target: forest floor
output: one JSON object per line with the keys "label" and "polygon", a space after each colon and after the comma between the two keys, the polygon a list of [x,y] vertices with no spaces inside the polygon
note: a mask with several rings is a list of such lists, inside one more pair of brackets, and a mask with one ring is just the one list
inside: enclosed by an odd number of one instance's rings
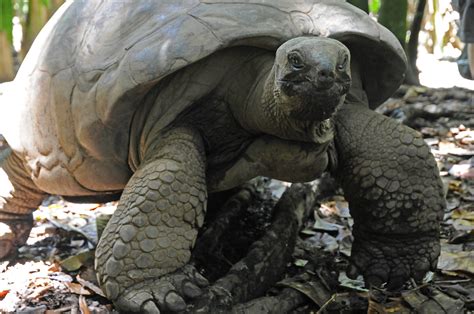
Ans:
{"label": "forest floor", "polygon": [[[284,287],[293,289],[308,297],[294,308],[293,313],[352,313],[356,312],[391,313],[474,313],[474,91],[458,88],[440,89],[402,86],[397,93],[377,110],[394,118],[421,132],[436,158],[446,190],[447,202],[441,236],[442,249],[437,271],[427,275],[422,286],[413,283],[397,294],[388,293],[383,289],[367,290],[362,280],[349,280],[344,271],[350,252],[352,240],[351,230],[352,222],[347,204],[339,188],[324,186],[330,179],[312,182],[316,197],[310,217],[300,232],[292,261],[288,265],[285,279],[268,293],[276,293]],[[0,312],[39,313],[100,313],[113,311],[113,306],[104,296],[97,284],[93,267],[93,256],[99,230],[116,206],[115,202],[104,204],[71,204],[58,197],[49,197],[34,214],[35,225],[26,246],[20,248],[18,257],[13,261],[0,263]],[[259,197],[245,214],[249,222],[255,214],[260,217],[264,226],[268,224],[268,219],[261,216],[271,216],[271,207],[289,185],[278,181],[268,180],[260,183]]]}

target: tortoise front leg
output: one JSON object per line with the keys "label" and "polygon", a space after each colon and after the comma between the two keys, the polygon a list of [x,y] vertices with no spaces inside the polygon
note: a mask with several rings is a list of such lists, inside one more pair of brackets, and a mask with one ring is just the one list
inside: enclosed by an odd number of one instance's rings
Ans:
{"label": "tortoise front leg", "polygon": [[336,134],[337,167],[334,172],[342,185],[354,220],[353,234],[355,239],[352,249],[351,260],[353,264],[348,274],[353,277],[359,272],[363,275],[367,284],[379,285],[388,281],[388,288],[399,288],[410,276],[419,282],[428,270],[435,269],[440,251],[439,236],[439,226],[445,204],[442,185],[435,160],[420,135],[415,131],[373,111],[360,104],[346,104],[336,115]]}
{"label": "tortoise front leg", "polygon": [[100,284],[107,295],[121,311],[156,313],[160,311],[177,311],[184,310],[186,306],[184,299],[200,295],[202,286],[207,285],[207,281],[188,264],[199,227],[203,224],[207,195],[205,181],[204,153],[202,141],[197,132],[186,128],[177,128],[160,137],[156,144],[147,150],[144,161],[129,181],[123,193],[116,211],[106,227],[96,250],[96,267]]}

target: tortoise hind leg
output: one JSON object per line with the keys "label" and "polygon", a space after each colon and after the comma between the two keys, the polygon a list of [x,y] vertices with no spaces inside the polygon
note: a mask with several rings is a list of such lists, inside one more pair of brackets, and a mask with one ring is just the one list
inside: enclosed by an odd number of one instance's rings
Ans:
{"label": "tortoise hind leg", "polygon": [[204,153],[202,141],[198,133],[186,128],[176,128],[159,137],[159,141],[147,151],[144,161],[129,181],[123,193],[116,211],[106,227],[96,250],[96,267],[100,284],[108,297],[112,300],[119,310],[127,312],[140,312],[179,311],[186,307],[184,298],[191,298],[201,294],[200,286],[207,285],[207,281],[188,263],[191,257],[191,250],[197,237],[198,229],[203,223],[207,194],[205,178]]}
{"label": "tortoise hind leg", "polygon": [[3,162],[0,171],[0,259],[11,257],[19,246],[25,244],[33,225],[32,212],[39,206],[46,195],[43,191],[39,190],[33,182],[20,157],[12,151]]}

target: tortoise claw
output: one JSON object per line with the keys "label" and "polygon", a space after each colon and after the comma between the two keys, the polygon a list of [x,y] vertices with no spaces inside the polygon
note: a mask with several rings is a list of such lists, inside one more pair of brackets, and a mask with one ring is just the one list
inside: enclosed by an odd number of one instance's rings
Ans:
{"label": "tortoise claw", "polygon": [[185,265],[183,268],[171,274],[166,275],[160,278],[143,282],[130,287],[115,301],[116,305],[123,311],[138,313],[143,313],[180,312],[185,310],[187,305],[186,300],[191,300],[201,296],[203,292],[201,288],[208,285],[207,280],[201,275],[196,270],[192,265]]}
{"label": "tortoise claw", "polygon": [[388,289],[393,291],[401,289],[405,282],[411,278],[420,283],[424,276],[430,269],[430,265],[436,263],[439,255],[440,247],[438,237],[434,235],[427,235],[423,236],[414,234],[413,237],[406,237],[402,239],[394,239],[374,237],[356,237],[352,250],[351,261],[355,266],[355,268],[361,271],[367,286],[373,285],[379,287],[386,283]]}

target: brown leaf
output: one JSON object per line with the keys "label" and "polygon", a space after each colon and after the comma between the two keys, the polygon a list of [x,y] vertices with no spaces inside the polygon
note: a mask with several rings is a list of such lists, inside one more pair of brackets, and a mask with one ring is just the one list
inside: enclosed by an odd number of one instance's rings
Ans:
{"label": "brown leaf", "polygon": [[83,279],[78,275],[76,278],[79,283],[85,287],[91,290],[98,295],[102,296],[102,297],[106,298],[105,294],[103,292],[99,287],[92,283]]}
{"label": "brown leaf", "polygon": [[91,313],[88,307],[85,297],[82,294],[79,298],[79,304],[80,310],[82,314],[89,314]]}
{"label": "brown leaf", "polygon": [[59,263],[55,262],[48,268],[49,273],[50,272],[60,272],[60,267]]}
{"label": "brown leaf", "polygon": [[79,283],[65,282],[65,285],[69,288],[70,292],[80,295],[91,295],[92,293],[90,291],[86,289],[80,284]]}
{"label": "brown leaf", "polygon": [[4,298],[10,291],[10,289],[4,289],[0,291],[0,299]]}
{"label": "brown leaf", "polygon": [[36,288],[33,292],[33,293],[28,296],[29,299],[37,299],[53,288],[54,287],[50,285],[46,285],[48,286],[40,287]]}

